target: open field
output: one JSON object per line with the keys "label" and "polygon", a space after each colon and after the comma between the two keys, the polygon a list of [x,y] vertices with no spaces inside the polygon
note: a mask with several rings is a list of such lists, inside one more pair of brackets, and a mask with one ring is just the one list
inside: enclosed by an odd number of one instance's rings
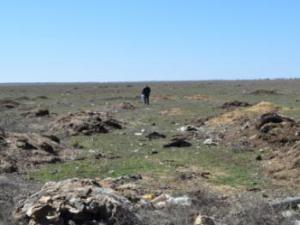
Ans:
{"label": "open field", "polygon": [[[0,85],[0,101],[13,106],[0,105],[0,127],[8,133],[25,133],[54,134],[59,137],[61,145],[69,149],[80,149],[74,160],[58,160],[54,162],[37,164],[28,169],[22,166],[13,175],[23,178],[26,183],[42,184],[48,181],[57,181],[69,178],[96,178],[100,180],[110,177],[115,178],[122,176],[140,175],[144,178],[136,181],[141,194],[154,194],[167,193],[173,195],[181,195],[203,189],[208,190],[226,197],[235,196],[242,193],[271,200],[277,197],[295,196],[300,192],[300,186],[297,179],[291,173],[299,172],[300,167],[271,176],[266,167],[274,152],[287,147],[283,145],[265,145],[258,142],[248,149],[235,147],[239,135],[230,136],[231,127],[225,129],[224,138],[217,143],[205,143],[206,137],[200,137],[199,132],[191,133],[184,131],[185,127],[189,125],[203,130],[201,123],[237,109],[225,109],[221,107],[225,102],[240,101],[255,105],[261,102],[267,102],[278,109],[279,113],[296,121],[300,121],[300,80],[264,80],[260,81],[223,81],[150,83],[152,90],[150,101],[150,106],[143,105],[139,96],[144,84],[140,83],[82,84],[50,84],[24,85]],[[121,124],[122,129],[113,129],[106,133],[96,132],[89,134],[79,132],[75,135],[67,135],[63,127],[52,127],[59,117],[76,113],[82,111],[103,112]],[[179,147],[163,148],[173,137],[183,137],[192,145],[188,147]],[[151,140],[146,136],[154,131],[166,137]],[[49,110],[49,115],[41,116],[34,114],[39,109]],[[288,164],[293,162],[286,160],[278,160],[278,164]],[[224,123],[213,132],[223,129]],[[298,139],[292,144],[298,144]]]}

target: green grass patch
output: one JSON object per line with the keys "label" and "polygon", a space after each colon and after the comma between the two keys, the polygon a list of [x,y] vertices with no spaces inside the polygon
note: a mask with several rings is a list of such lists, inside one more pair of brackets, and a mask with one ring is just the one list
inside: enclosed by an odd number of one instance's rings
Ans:
{"label": "green grass patch", "polygon": [[[189,148],[175,148],[165,149],[161,147],[166,140],[147,141],[143,138],[132,135],[108,134],[106,135],[99,135],[88,137],[84,136],[72,137],[69,144],[79,144],[87,150],[95,148],[107,156],[117,156],[120,158],[111,159],[105,158],[97,160],[95,159],[88,159],[48,165],[31,173],[30,176],[35,179],[40,181],[59,180],[73,177],[88,178],[98,177],[102,178],[109,177],[115,177],[137,173],[144,174],[168,176],[172,177],[176,173],[176,169],[182,167],[195,167],[203,170],[210,171],[213,176],[209,181],[213,184],[218,185],[228,185],[233,187],[258,185],[263,182],[258,178],[258,168],[254,158],[254,153],[249,152],[237,153],[220,146],[210,147],[193,142],[193,146]],[[152,150],[156,150],[160,153],[152,155]]]}

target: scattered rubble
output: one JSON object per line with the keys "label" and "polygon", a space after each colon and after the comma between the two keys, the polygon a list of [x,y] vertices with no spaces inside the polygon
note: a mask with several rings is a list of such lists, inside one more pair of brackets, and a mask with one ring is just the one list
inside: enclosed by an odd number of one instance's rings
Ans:
{"label": "scattered rubble", "polygon": [[18,224],[23,225],[65,224],[80,225],[100,225],[104,224],[111,225],[137,225],[142,223],[140,221],[133,211],[133,207],[127,199],[119,195],[111,189],[102,188],[100,184],[96,180],[88,179],[78,179],[74,178],[57,182],[48,182],[36,193],[30,196],[25,200],[19,203],[14,213],[14,218]]}
{"label": "scattered rubble", "polygon": [[84,111],[76,113],[70,113],[67,115],[59,118],[50,125],[50,130],[55,132],[73,136],[82,134],[85,135],[89,135],[97,133],[107,133],[115,129],[122,129],[121,122],[114,119],[106,113],[97,112],[89,111]]}

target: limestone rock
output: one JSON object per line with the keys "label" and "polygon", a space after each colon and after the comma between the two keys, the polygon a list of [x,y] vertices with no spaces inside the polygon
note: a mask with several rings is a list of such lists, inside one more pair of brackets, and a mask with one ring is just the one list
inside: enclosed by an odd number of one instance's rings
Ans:
{"label": "limestone rock", "polygon": [[102,188],[96,180],[88,179],[78,179],[74,178],[58,182],[49,182],[44,185],[41,190],[28,198],[24,201],[20,202],[14,213],[14,218],[18,224],[23,225],[65,224],[84,225],[88,225],[92,224],[97,225],[103,224],[110,225],[136,225],[141,224],[138,218],[132,210],[132,205],[127,199],[117,194],[111,189]]}

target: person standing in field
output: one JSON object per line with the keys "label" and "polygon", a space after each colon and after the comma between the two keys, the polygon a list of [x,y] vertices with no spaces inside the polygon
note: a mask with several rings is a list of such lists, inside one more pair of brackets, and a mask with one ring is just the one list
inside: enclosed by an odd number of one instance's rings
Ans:
{"label": "person standing in field", "polygon": [[151,88],[149,86],[145,86],[142,91],[142,93],[141,93],[143,98],[144,104],[148,105],[150,104],[150,100],[149,97],[150,99]]}

